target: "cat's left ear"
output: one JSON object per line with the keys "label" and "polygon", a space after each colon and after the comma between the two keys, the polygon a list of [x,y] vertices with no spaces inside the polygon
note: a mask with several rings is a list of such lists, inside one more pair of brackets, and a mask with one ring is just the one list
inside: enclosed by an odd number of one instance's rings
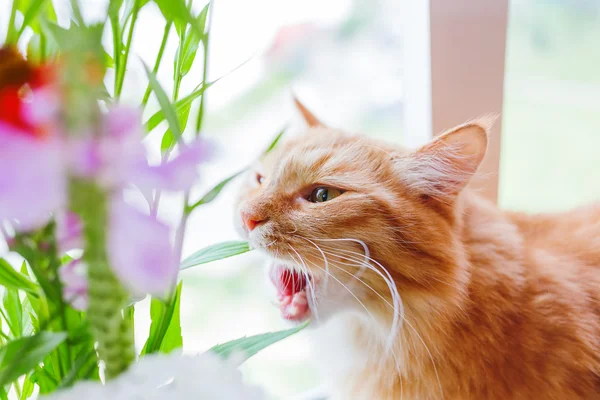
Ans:
{"label": "cat's left ear", "polygon": [[298,110],[309,127],[313,128],[314,127],[325,127],[325,124],[318,120],[310,110],[302,104],[298,98],[294,95],[293,97],[295,105]]}
{"label": "cat's left ear", "polygon": [[400,177],[410,187],[425,195],[435,198],[452,199],[465,187],[477,170],[485,155],[488,141],[488,131],[496,118],[483,118],[459,126],[440,135],[431,142],[412,153],[398,160],[398,166]]}

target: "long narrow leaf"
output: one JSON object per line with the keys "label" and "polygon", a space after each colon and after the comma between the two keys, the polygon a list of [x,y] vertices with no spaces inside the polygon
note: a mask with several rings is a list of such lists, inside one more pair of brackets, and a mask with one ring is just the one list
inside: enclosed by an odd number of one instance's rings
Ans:
{"label": "long narrow leaf", "polygon": [[160,351],[164,353],[168,353],[175,349],[181,348],[183,345],[183,339],[181,329],[180,310],[182,283],[184,282],[180,282],[176,292],[173,307],[173,313],[166,332],[161,342]]}
{"label": "long narrow leaf", "polygon": [[53,332],[45,331],[33,336],[18,338],[8,343],[0,349],[0,387],[15,380],[20,376],[29,372],[35,368],[44,358],[67,338],[67,334],[63,332]]}
{"label": "long narrow leaf", "polygon": [[287,128],[288,127],[283,127],[280,131],[274,138],[269,145],[261,155],[265,155],[271,152],[277,145],[283,136]]}
{"label": "long narrow leaf", "polygon": [[[228,72],[205,85],[201,83],[188,95],[175,103],[175,108],[179,111],[183,107],[189,104],[199,97],[209,88],[222,79],[239,69],[252,60],[252,56]],[[144,125],[146,133],[150,132],[159,124],[165,120],[165,115],[160,109],[148,119]]]}
{"label": "long narrow leaf", "polygon": [[181,270],[193,267],[202,264],[223,259],[250,251],[251,248],[248,242],[242,241],[230,241],[209,246],[196,252],[187,258],[181,263],[180,268]]}
{"label": "long narrow leaf", "polygon": [[143,65],[151,85],[156,96],[160,106],[165,118],[168,120],[169,127],[177,140],[181,135],[181,130],[179,122],[175,108],[168,98],[164,90],[158,81],[155,75],[148,67],[145,63]]}
{"label": "long narrow leaf", "polygon": [[245,169],[240,171],[239,171],[228,177],[220,182],[207,192],[203,197],[193,204],[186,209],[186,212],[189,213],[199,206],[212,202],[220,193],[225,187],[230,182],[241,174],[247,170]]}
{"label": "long narrow leaf", "polygon": [[308,321],[296,327],[290,329],[274,332],[266,333],[238,339],[214,346],[209,350],[225,358],[227,358],[232,355],[237,355],[242,357],[239,363],[242,363],[265,348],[290,336],[297,333],[306,327],[310,323]]}
{"label": "long narrow leaf", "polygon": [[25,276],[17,271],[4,259],[0,257],[0,285],[4,286],[7,288],[23,290],[34,295],[38,296],[38,286]]}
{"label": "long narrow leaf", "polygon": [[[172,299],[167,303],[153,298],[151,302],[151,320],[150,333],[141,354],[152,354],[162,349],[164,339],[171,328],[170,339],[170,343],[165,345],[165,349],[172,349],[178,342],[181,335],[181,331],[179,319],[179,314],[180,298],[182,286],[182,282],[180,282],[176,292]],[[172,323],[175,326],[171,327]]]}
{"label": "long narrow leaf", "polygon": [[18,293],[15,289],[6,289],[3,299],[3,305],[6,312],[7,323],[14,338],[15,337],[19,337],[23,335],[22,305]]}
{"label": "long narrow leaf", "polygon": [[[197,98],[201,96],[205,90],[213,84],[211,83],[205,86],[201,84],[194,89],[194,91],[185,97],[175,102],[175,108],[178,114],[187,107],[190,107],[191,103]],[[164,120],[166,115],[162,109],[152,115],[145,124],[145,128],[146,132],[150,132]]]}
{"label": "long narrow leaf", "polygon": [[[30,4],[27,10],[24,14],[24,18],[20,29],[18,33],[19,38],[27,26],[32,26],[32,30],[36,24],[36,26],[40,23],[34,22],[34,21],[41,8],[41,7],[46,0],[33,0]],[[34,29],[34,31],[39,31],[39,29]]]}

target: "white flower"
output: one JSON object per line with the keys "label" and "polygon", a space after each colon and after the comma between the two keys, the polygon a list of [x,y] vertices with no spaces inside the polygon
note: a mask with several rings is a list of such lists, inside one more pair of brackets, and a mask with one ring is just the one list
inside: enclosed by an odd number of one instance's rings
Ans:
{"label": "white flower", "polygon": [[122,400],[195,399],[226,400],[265,400],[263,392],[258,388],[245,385],[235,363],[223,360],[218,356],[212,353],[206,353],[196,356],[187,356],[172,353],[146,356],[134,364],[122,375],[104,385],[99,382],[81,382],[70,388],[42,397],[42,400],[95,400],[99,399]]}

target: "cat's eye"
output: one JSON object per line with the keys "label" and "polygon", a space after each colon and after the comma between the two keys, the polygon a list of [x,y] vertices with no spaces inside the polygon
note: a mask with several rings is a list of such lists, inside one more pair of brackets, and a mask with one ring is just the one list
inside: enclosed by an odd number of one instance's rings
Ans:
{"label": "cat's eye", "polygon": [[318,203],[325,202],[333,199],[339,196],[344,192],[342,190],[329,187],[318,187],[313,190],[308,198],[309,202]]}
{"label": "cat's eye", "polygon": [[256,180],[259,185],[261,185],[262,184],[264,180],[264,176],[260,175],[262,174],[257,173],[256,176]]}

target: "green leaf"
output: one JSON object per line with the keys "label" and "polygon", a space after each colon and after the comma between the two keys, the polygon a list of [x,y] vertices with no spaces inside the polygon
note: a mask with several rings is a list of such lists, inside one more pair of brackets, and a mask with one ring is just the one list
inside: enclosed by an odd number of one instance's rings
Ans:
{"label": "green leaf", "polygon": [[44,358],[67,338],[67,334],[63,332],[53,332],[45,331],[33,336],[19,338],[9,342],[0,349],[0,385],[4,385],[13,381],[20,376],[29,372],[37,366]]}
{"label": "green leaf", "polygon": [[65,376],[60,384],[60,387],[67,387],[71,385],[75,382],[84,366],[88,365],[90,360],[96,360],[96,352],[93,348],[89,349],[90,348],[83,347],[76,356],[71,369],[66,376]]}
{"label": "green leaf", "polygon": [[105,51],[104,52],[104,58],[105,66],[108,68],[114,68],[115,66],[115,62],[113,58]]}
{"label": "green leaf", "polygon": [[290,336],[304,329],[309,324],[309,320],[296,327],[290,329],[274,332],[266,333],[238,339],[214,346],[209,350],[225,358],[227,358],[234,354],[238,354],[243,357],[239,364],[244,362],[265,348]]}
{"label": "green leaf", "polygon": [[27,45],[26,55],[28,61],[35,64],[39,64],[41,61],[40,53],[41,55],[41,43],[39,34],[34,34],[29,41]]}
{"label": "green leaf", "polygon": [[202,249],[194,253],[183,261],[180,266],[181,270],[207,263],[223,259],[250,251],[251,249],[249,243],[244,241],[229,241],[226,242],[215,244]]}
{"label": "green leaf", "polygon": [[194,19],[191,14],[185,3],[185,0],[154,0],[163,15],[167,21],[171,21],[175,24],[178,35],[181,38],[187,23],[194,23]]}
{"label": "green leaf", "polygon": [[180,73],[182,77],[188,74],[192,66],[198,49],[201,42],[205,43],[206,39],[205,28],[210,3],[207,3],[200,13],[195,19],[195,27],[191,26],[188,30],[185,36],[185,40],[182,46],[181,42],[178,48],[178,53],[183,45],[183,55],[181,69]]}
{"label": "green leaf", "polygon": [[175,139],[171,130],[167,129],[163,135],[161,142],[161,151],[163,154],[172,148],[176,143]]}
{"label": "green leaf", "polygon": [[[185,41],[179,45],[177,51],[176,60],[179,60],[179,52],[183,51],[182,63],[180,73],[181,77],[186,76],[189,72],[191,68],[201,41],[201,37],[194,31],[190,29],[185,37]],[[174,69],[177,71],[177,68]]]}
{"label": "green leaf", "polygon": [[[172,133],[171,129],[167,129],[163,137],[161,144],[161,151],[164,153],[171,150],[178,141]],[[182,132],[185,131],[188,121],[191,108],[191,102],[189,104],[177,110],[177,115],[178,119]]]}
{"label": "green leaf", "polygon": [[31,376],[26,376],[23,383],[21,397],[20,395],[20,400],[24,400],[30,397],[33,393],[34,388],[34,384],[31,379]]}
{"label": "green leaf", "polygon": [[179,315],[180,299],[182,286],[182,282],[180,282],[174,295],[167,304],[159,299],[153,298],[151,302],[151,323],[149,336],[141,353],[142,355],[154,353],[160,350],[163,351],[163,343],[168,333],[170,335],[169,344],[165,344],[165,349],[171,350],[178,347],[177,344],[182,342]]}
{"label": "green leaf", "polygon": [[[186,108],[190,108],[193,101],[197,98],[201,96],[206,89],[211,86],[215,82],[212,82],[205,86],[201,84],[194,89],[194,91],[185,97],[175,102],[175,108],[178,115],[183,112]],[[161,109],[154,114],[146,121],[145,126],[146,132],[150,132],[163,121],[165,120],[165,112]]]}
{"label": "green leaf", "polygon": [[220,182],[216,185],[210,190],[199,200],[186,208],[185,212],[189,213],[193,211],[196,207],[212,202],[216,198],[229,182],[230,182],[245,171],[246,169],[239,171],[228,177]]}
{"label": "green leaf", "polygon": [[31,380],[39,386],[40,390],[40,394],[46,394],[52,392],[58,385],[58,383],[54,377],[45,369],[37,366],[31,376]]}
{"label": "green leaf", "polygon": [[277,145],[283,136],[287,128],[288,127],[285,127],[281,129],[281,130],[274,138],[270,144],[267,148],[262,154],[263,156],[271,152]]}
{"label": "green leaf", "polygon": [[166,118],[168,122],[170,128],[176,140],[181,136],[181,130],[177,114],[173,105],[169,100],[167,96],[162,87],[158,81],[155,75],[148,67],[144,62],[143,64],[145,69],[151,85],[159,103],[163,114]]}
{"label": "green leaf", "polygon": [[5,286],[6,288],[23,290],[34,295],[38,296],[38,286],[25,276],[17,271],[4,259],[0,257],[0,285]]}
{"label": "green leaf", "polygon": [[180,282],[177,288],[174,301],[173,312],[169,326],[161,344],[160,351],[164,353],[168,353],[175,349],[183,347],[183,340],[181,330],[180,309],[182,282]]}
{"label": "green leaf", "polygon": [[108,13],[109,17],[117,17],[118,19],[120,9],[123,3],[123,0],[110,0],[109,2]]}
{"label": "green leaf", "polygon": [[13,289],[6,289],[4,294],[3,301],[4,309],[6,313],[5,317],[8,325],[13,337],[20,337],[23,333],[22,306],[17,290]]}
{"label": "green leaf", "polygon": [[32,0],[29,5],[28,9],[24,13],[24,18],[20,29],[18,34],[20,38],[20,36],[28,25],[36,32],[39,32],[39,23],[36,18],[36,17],[40,10],[43,4],[47,0]]}

